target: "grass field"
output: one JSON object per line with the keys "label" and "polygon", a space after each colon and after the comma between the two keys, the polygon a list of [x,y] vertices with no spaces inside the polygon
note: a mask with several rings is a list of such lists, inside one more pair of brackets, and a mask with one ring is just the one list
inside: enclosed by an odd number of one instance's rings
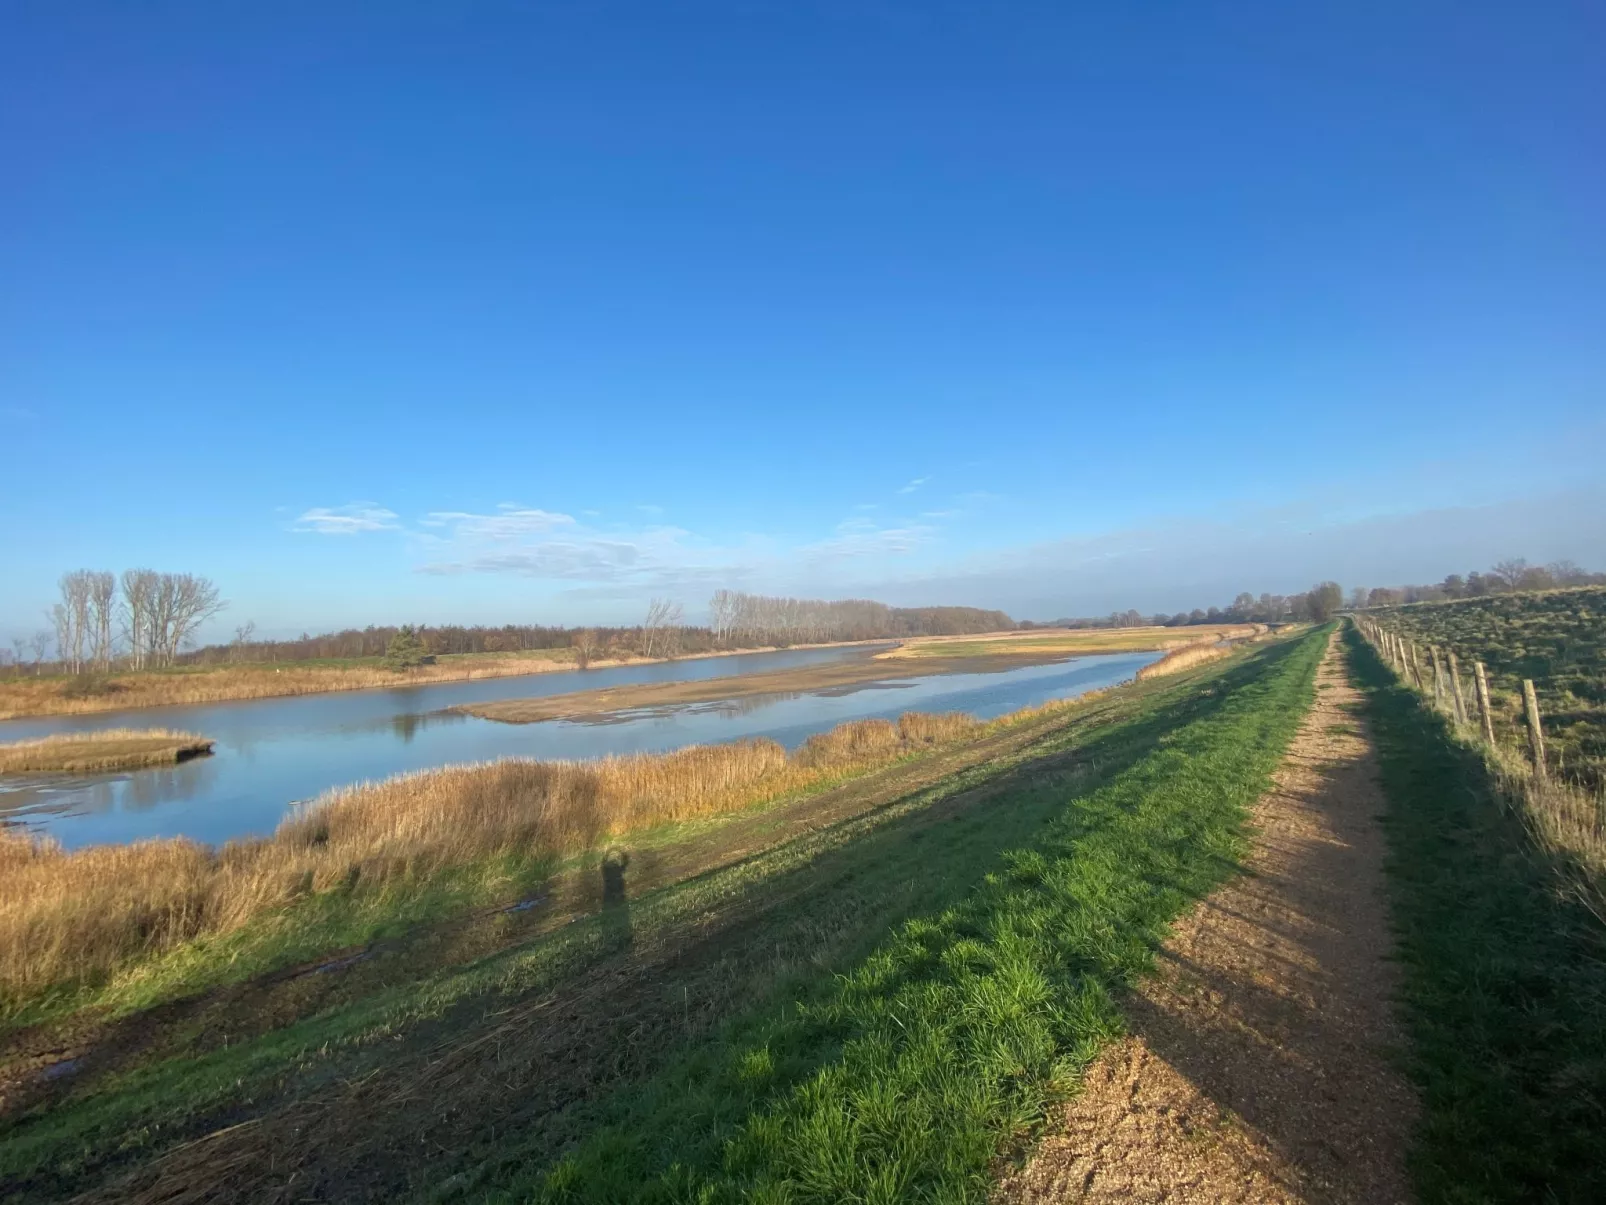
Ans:
{"label": "grass field", "polygon": [[1606,786],[1606,587],[1585,588],[1497,595],[1449,602],[1416,604],[1368,612],[1369,616],[1408,639],[1454,651],[1464,667],[1481,660],[1486,665],[1497,714],[1497,740],[1514,745],[1522,743],[1521,679],[1533,679],[1539,697],[1548,752],[1555,772],[1595,788]]}
{"label": "grass field", "polygon": [[[1024,1142],[1048,1101],[1073,1088],[1077,1071],[1121,1024],[1114,996],[1148,965],[1170,919],[1236,868],[1244,810],[1265,786],[1310,697],[1321,637],[1264,646],[1195,671],[993,723],[959,739],[744,810],[659,828],[503,879],[497,893],[475,887],[471,913],[401,905],[358,946],[208,991],[198,986],[61,1014],[5,1033],[0,1050],[0,1181],[21,1201],[89,1192],[91,1200],[133,1199],[144,1193],[266,1201],[292,1180],[301,1194],[334,1199],[814,1200],[984,1199],[991,1160]],[[353,900],[334,890],[300,903],[307,927],[323,915],[327,943]]]}
{"label": "grass field", "polygon": [[[1538,843],[1480,752],[1454,734],[1447,718],[1403,685],[1353,631],[1347,635],[1349,660],[1365,693],[1389,804],[1391,902],[1404,981],[1403,1006],[1411,1043],[1407,1062],[1423,1102],[1412,1164],[1419,1200],[1439,1202],[1606,1201],[1606,917],[1590,907],[1590,896],[1573,888],[1588,869],[1557,862],[1565,856]],[[1538,596],[1542,611],[1564,602],[1566,595]],[[1513,661],[1522,671],[1537,672],[1539,660]],[[1468,624],[1485,623],[1477,607]],[[1519,612],[1534,604],[1513,597]]]}
{"label": "grass field", "polygon": [[172,764],[210,752],[214,742],[194,734],[162,729],[111,729],[95,732],[62,734],[30,741],[0,744],[0,773],[72,772],[87,773]]}

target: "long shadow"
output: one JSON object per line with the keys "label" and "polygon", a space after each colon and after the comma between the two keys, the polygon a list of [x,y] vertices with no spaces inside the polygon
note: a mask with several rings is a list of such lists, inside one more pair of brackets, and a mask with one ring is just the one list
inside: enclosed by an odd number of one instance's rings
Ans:
{"label": "long shadow", "polygon": [[[1201,1135],[1232,1116],[1249,1125],[1284,1162],[1272,1175],[1290,1174],[1301,1181],[1283,1189],[1306,1199],[1387,1203],[1405,1198],[1400,1170],[1413,1101],[1389,1061],[1396,1038],[1385,996],[1367,987],[1388,972],[1380,957],[1388,926],[1381,902],[1384,847],[1375,816],[1381,805],[1367,760],[1299,754],[1297,746],[1285,763],[1300,775],[1286,811],[1272,814],[1268,826],[1278,839],[1259,842],[1264,858],[1258,874],[1235,880],[1203,903],[1184,939],[1160,954],[1158,979],[1129,997],[1123,1005],[1131,1030],[1155,1056],[1202,1096],[1207,1112],[1195,1117],[1186,1103],[1170,1102]],[[1160,1076],[1149,1080],[1155,1092],[1169,1092]]]}
{"label": "long shadow", "polygon": [[[1171,730],[1214,713],[1295,650],[1278,644],[1205,683],[1167,684],[1117,699],[1046,733],[1035,750],[1004,771],[982,766],[782,847],[745,857],[683,883],[629,900],[624,878],[629,854],[603,866],[599,915],[546,940],[565,951],[506,996],[475,996],[393,1038],[404,1045],[353,1065],[347,1086],[322,1089],[315,1103],[265,1092],[246,1110],[216,1110],[171,1127],[168,1142],[193,1138],[223,1124],[258,1118],[261,1123],[149,1162],[107,1194],[129,1200],[191,1180],[199,1193],[268,1200],[292,1169],[299,1192],[335,1199],[387,1198],[445,1178],[457,1167],[494,1167],[515,1133],[518,1162],[550,1160],[596,1124],[594,1105],[653,1074],[671,1052],[734,1018],[790,997],[800,984],[853,965],[904,920],[961,899],[1068,802],[1060,772],[1075,772],[1075,794],[1090,792],[1144,759]],[[104,1150],[97,1166],[48,1170],[23,1188],[44,1196],[82,1190],[118,1170]],[[657,918],[667,900],[700,891],[713,901],[706,910],[664,926]],[[764,865],[783,861],[801,841],[819,851],[768,875]],[[513,965],[529,948],[488,959]]]}
{"label": "long shadow", "polygon": [[1391,902],[1404,976],[1402,998],[1411,1044],[1409,1068],[1423,1101],[1411,1171],[1423,1200],[1606,1201],[1606,927],[1569,884],[1581,868],[1537,848],[1519,813],[1503,802],[1479,755],[1452,736],[1444,719],[1395,682],[1372,650],[1351,634],[1349,656],[1365,693],[1378,742],[1388,809]]}

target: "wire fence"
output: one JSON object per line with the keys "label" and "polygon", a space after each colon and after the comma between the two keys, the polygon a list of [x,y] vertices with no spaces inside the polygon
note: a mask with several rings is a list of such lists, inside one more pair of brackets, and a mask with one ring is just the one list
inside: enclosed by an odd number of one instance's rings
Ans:
{"label": "wire fence", "polygon": [[1486,758],[1508,802],[1521,807],[1540,841],[1552,851],[1572,858],[1591,879],[1592,893],[1601,887],[1598,877],[1606,873],[1606,790],[1567,778],[1547,758],[1543,717],[1533,679],[1520,679],[1520,720],[1515,726],[1494,702],[1484,661],[1477,659],[1463,665],[1455,650],[1419,642],[1365,614],[1350,616],[1357,630],[1402,683],[1447,717],[1458,737],[1476,747]]}

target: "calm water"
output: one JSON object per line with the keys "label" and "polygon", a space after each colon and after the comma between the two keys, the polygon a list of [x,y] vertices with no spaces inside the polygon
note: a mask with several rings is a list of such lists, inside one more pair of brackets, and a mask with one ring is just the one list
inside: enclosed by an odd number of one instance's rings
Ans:
{"label": "calm water", "polygon": [[86,777],[38,776],[0,780],[0,818],[53,834],[67,847],[181,835],[212,843],[272,830],[293,804],[335,787],[435,766],[516,755],[546,758],[587,758],[765,735],[793,748],[809,735],[853,718],[894,717],[905,710],[965,711],[984,718],[1125,681],[1160,654],[1142,653],[1090,657],[990,674],[940,675],[790,696],[771,696],[634,711],[612,720],[509,725],[442,710],[458,703],[544,695],[630,683],[691,680],[775,670],[870,654],[861,648],[790,651],[418,687],[0,723],[0,742],[59,732],[125,726],[164,726],[198,732],[217,740],[214,755],[173,767]]}

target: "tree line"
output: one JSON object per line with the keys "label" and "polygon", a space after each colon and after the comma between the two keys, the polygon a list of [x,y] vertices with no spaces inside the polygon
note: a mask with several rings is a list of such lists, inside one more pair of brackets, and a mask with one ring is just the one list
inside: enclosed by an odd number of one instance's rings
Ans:
{"label": "tree line", "polygon": [[870,600],[822,600],[758,595],[721,589],[709,601],[710,627],[715,643],[793,644],[935,635],[958,635],[1014,629],[1017,623],[1004,612],[960,606],[901,608]]}
{"label": "tree line", "polygon": [[1134,609],[1113,612],[1107,616],[1063,618],[1041,625],[1026,620],[1019,626],[1024,629],[1038,627],[1101,628],[1151,626],[1176,627],[1211,624],[1324,622],[1344,605],[1343,591],[1336,583],[1329,581],[1315,585],[1309,591],[1292,595],[1241,592],[1227,607],[1196,608],[1186,612],[1144,614]]}
{"label": "tree line", "polygon": [[1465,575],[1449,574],[1439,583],[1365,589],[1358,587],[1351,591],[1349,605],[1355,609],[1396,605],[1425,601],[1441,601],[1520,591],[1528,591],[1591,585],[1606,585],[1606,573],[1590,572],[1567,560],[1552,562],[1546,565],[1533,565],[1520,557],[1501,561],[1486,571],[1472,571]]}
{"label": "tree line", "polygon": [[227,605],[210,579],[189,573],[169,573],[146,569],[128,569],[119,576],[110,571],[82,569],[64,573],[58,582],[59,600],[45,612],[51,628],[12,641],[11,660],[20,667],[30,654],[37,673],[53,645],[60,668],[69,673],[107,672],[117,665],[135,669],[171,666],[178,661],[182,649],[191,642],[198,628]]}

